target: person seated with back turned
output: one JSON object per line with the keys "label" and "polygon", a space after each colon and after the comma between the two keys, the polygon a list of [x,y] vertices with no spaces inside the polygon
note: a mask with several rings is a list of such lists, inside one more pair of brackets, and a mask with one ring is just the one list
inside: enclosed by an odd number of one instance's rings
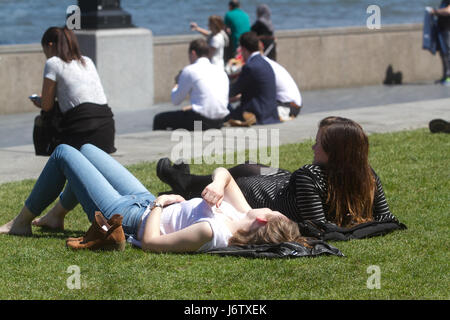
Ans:
{"label": "person seated with back turned", "polygon": [[301,110],[302,106],[302,97],[298,87],[294,80],[287,70],[283,66],[277,62],[265,56],[263,56],[266,61],[270,64],[273,70],[275,75],[276,91],[276,96],[278,107],[277,106],[280,121],[286,121],[291,120],[298,116]]}
{"label": "person seated with back turned", "polygon": [[205,39],[196,39],[191,42],[189,46],[189,59],[191,64],[185,67],[176,78],[176,84],[172,91],[171,96],[172,103],[179,105],[190,94],[190,105],[185,107],[180,111],[165,112],[155,115],[153,123],[153,130],[184,129],[194,131],[194,121],[201,121],[202,130],[215,129],[219,129],[223,126],[224,118],[228,115],[229,111],[227,107],[228,102],[229,82],[228,77],[223,69],[212,64],[208,58],[209,52],[209,47]]}
{"label": "person seated with back turned", "polygon": [[62,119],[60,126],[59,143],[67,144],[79,149],[83,144],[90,143],[95,145],[108,153],[116,152],[114,145],[115,125],[112,111],[108,105],[106,96],[94,63],[89,57],[81,55],[76,35],[66,27],[50,27],[45,32],[41,40],[42,48],[47,59],[44,68],[44,77],[41,97],[36,100],[32,100],[35,106],[47,113],[58,108],[62,114]]}
{"label": "person seated with back turned", "polygon": [[236,82],[231,85],[230,92],[231,101],[240,98],[240,105],[231,111],[229,117],[227,117],[228,124],[239,126],[249,126],[253,124],[271,124],[280,122],[277,108],[275,75],[271,66],[263,57],[260,53],[260,46],[258,36],[253,32],[247,32],[242,35],[240,39],[240,45],[245,64],[242,69]]}

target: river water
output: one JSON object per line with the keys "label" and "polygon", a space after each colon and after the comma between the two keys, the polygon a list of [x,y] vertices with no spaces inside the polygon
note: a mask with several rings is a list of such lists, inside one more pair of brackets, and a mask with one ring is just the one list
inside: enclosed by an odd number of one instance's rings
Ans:
{"label": "river water", "polygon": [[[438,7],[441,0],[266,0],[241,0],[241,8],[248,13],[252,22],[256,19],[256,8],[258,4],[264,3],[268,4],[272,11],[272,20],[276,30],[297,29],[307,29],[350,26],[364,26],[371,14],[366,11],[370,5],[380,6],[381,25],[409,23],[421,23],[423,19],[424,7],[428,5]],[[155,36],[163,35],[190,34],[189,23],[194,20],[201,26],[206,27],[207,18],[214,13],[222,16],[226,13],[228,0],[122,0],[121,4],[123,9],[132,15],[132,21],[134,25],[150,29]],[[0,44],[39,43],[44,31],[50,26],[56,25],[61,27],[65,22],[66,10],[69,5],[77,4],[77,0],[0,0]]]}

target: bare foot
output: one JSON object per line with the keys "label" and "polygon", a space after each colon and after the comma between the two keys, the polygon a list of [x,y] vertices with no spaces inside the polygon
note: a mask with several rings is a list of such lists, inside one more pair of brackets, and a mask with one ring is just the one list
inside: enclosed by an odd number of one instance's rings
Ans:
{"label": "bare foot", "polygon": [[48,214],[40,218],[38,218],[32,221],[32,225],[35,226],[51,229],[57,231],[63,231],[64,229],[64,218],[60,219],[56,217],[52,217],[52,216]]}
{"label": "bare foot", "polygon": [[28,236],[32,235],[31,224],[25,224],[18,222],[16,217],[16,219],[15,219],[0,227],[0,234],[19,235],[24,236]]}
{"label": "bare foot", "polygon": [[51,229],[57,231],[64,231],[64,219],[66,215],[69,211],[64,208],[59,201],[58,201],[54,207],[46,214],[43,217],[32,220],[32,225],[45,228]]}

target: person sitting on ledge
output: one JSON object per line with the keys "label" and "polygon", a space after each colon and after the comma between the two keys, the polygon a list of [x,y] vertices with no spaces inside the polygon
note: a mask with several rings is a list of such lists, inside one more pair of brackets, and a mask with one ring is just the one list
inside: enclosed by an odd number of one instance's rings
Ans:
{"label": "person sitting on ledge", "polygon": [[[296,241],[302,243],[304,239],[300,235],[298,225],[280,213],[266,208],[252,209],[229,172],[224,167],[214,170],[212,182],[202,191],[201,198],[192,199],[187,201],[179,195],[163,195],[156,198],[124,167],[110,156],[98,148],[89,144],[82,146],[79,151],[70,146],[62,144],[58,146],[50,157],[19,214],[11,221],[0,227],[0,234],[25,235],[32,235],[32,225],[62,230],[64,226],[64,218],[77,204],[81,204],[90,221],[94,221],[96,212],[100,211],[106,219],[114,220],[117,213],[120,213],[124,233],[130,236],[128,241],[146,251],[157,252],[202,252],[215,248],[233,245],[277,243]],[[59,197],[59,201],[43,218],[35,219],[48,206]],[[100,250],[102,241],[95,241]],[[118,247],[123,247],[123,243],[117,243]],[[113,244],[107,243],[109,249]]]}
{"label": "person sitting on ledge", "polygon": [[233,83],[230,89],[230,101],[240,100],[240,105],[231,111],[227,119],[227,124],[233,126],[250,126],[254,124],[271,124],[280,122],[277,107],[276,92],[275,75],[271,66],[263,57],[260,53],[260,46],[258,36],[253,32],[246,32],[239,38],[242,53],[245,63],[235,83]]}
{"label": "person sitting on ledge", "polygon": [[[108,153],[113,153],[117,150],[114,145],[115,131],[115,124],[112,111],[108,105],[106,96],[94,63],[89,57],[81,55],[76,35],[73,31],[65,27],[50,27],[44,33],[41,40],[42,48],[47,59],[44,68],[44,77],[42,89],[42,96],[36,100],[32,100],[35,106],[46,112],[57,109],[62,113],[62,120],[59,126],[58,142],[68,144],[79,149],[83,144],[92,143]],[[52,150],[45,155],[50,155]]]}
{"label": "person sitting on ledge", "polygon": [[[312,148],[314,152],[313,163],[305,165],[292,173],[286,170],[264,166],[259,164],[251,163],[241,164],[229,170],[251,207],[265,207],[282,212],[290,219],[299,223],[306,221],[321,223],[331,222],[341,227],[349,227],[371,221],[397,221],[389,209],[380,179],[369,165],[368,158],[369,145],[367,136],[359,124],[349,119],[338,117],[326,117],[320,123],[316,137],[316,141]],[[188,199],[197,196],[205,186],[211,183],[211,176],[194,175],[186,172],[187,168],[182,169],[171,167],[169,158],[164,158],[158,161],[157,174],[160,180],[170,185],[173,191]]]}
{"label": "person sitting on ledge", "polygon": [[194,131],[194,121],[201,121],[202,130],[215,129],[220,129],[223,125],[224,119],[229,113],[227,106],[228,102],[229,82],[228,77],[223,68],[213,65],[208,58],[209,52],[209,47],[205,39],[197,39],[190,42],[188,54],[191,64],[185,67],[176,78],[176,84],[172,91],[171,96],[172,101],[175,105],[179,105],[190,94],[190,105],[185,107],[180,111],[165,112],[157,114],[154,118],[153,123],[153,130],[184,129]]}
{"label": "person sitting on ledge", "polygon": [[263,56],[266,61],[270,64],[274,72],[275,76],[276,90],[277,108],[280,120],[281,121],[286,121],[291,120],[297,117],[301,110],[302,106],[302,97],[298,87],[294,80],[287,70],[282,65],[275,61],[267,57]]}

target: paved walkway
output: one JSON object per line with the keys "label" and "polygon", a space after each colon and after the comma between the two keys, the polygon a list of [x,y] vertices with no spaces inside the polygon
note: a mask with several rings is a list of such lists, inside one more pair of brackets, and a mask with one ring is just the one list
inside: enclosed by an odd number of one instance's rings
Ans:
{"label": "paved walkway", "polygon": [[[344,116],[359,122],[368,133],[381,132],[391,132],[426,127],[431,119],[438,118],[450,119],[450,88],[437,85],[424,83],[395,86],[380,86],[313,91],[303,92],[304,106],[301,114],[297,119],[282,124],[263,126],[255,126],[249,129],[225,128],[215,134],[212,140],[208,140],[206,135],[198,137],[193,133],[181,135],[177,133],[161,131],[151,131],[152,119],[157,112],[179,109],[168,104],[159,104],[147,109],[123,111],[123,110],[114,111],[117,131],[116,144],[118,151],[113,156],[120,162],[125,165],[148,161],[155,161],[162,157],[179,156],[181,143],[190,143],[191,148],[186,149],[193,158],[199,152],[209,153],[213,141],[224,147],[223,152],[231,152],[241,148],[233,143],[237,136],[245,135],[248,139],[246,147],[259,143],[264,145],[264,141],[255,139],[255,132],[261,138],[267,138],[267,142],[272,144],[277,141],[281,144],[300,142],[315,136],[318,122],[323,118],[330,115]],[[37,178],[48,158],[35,156],[32,141],[32,122],[37,113],[0,116],[0,183],[33,178]]]}

